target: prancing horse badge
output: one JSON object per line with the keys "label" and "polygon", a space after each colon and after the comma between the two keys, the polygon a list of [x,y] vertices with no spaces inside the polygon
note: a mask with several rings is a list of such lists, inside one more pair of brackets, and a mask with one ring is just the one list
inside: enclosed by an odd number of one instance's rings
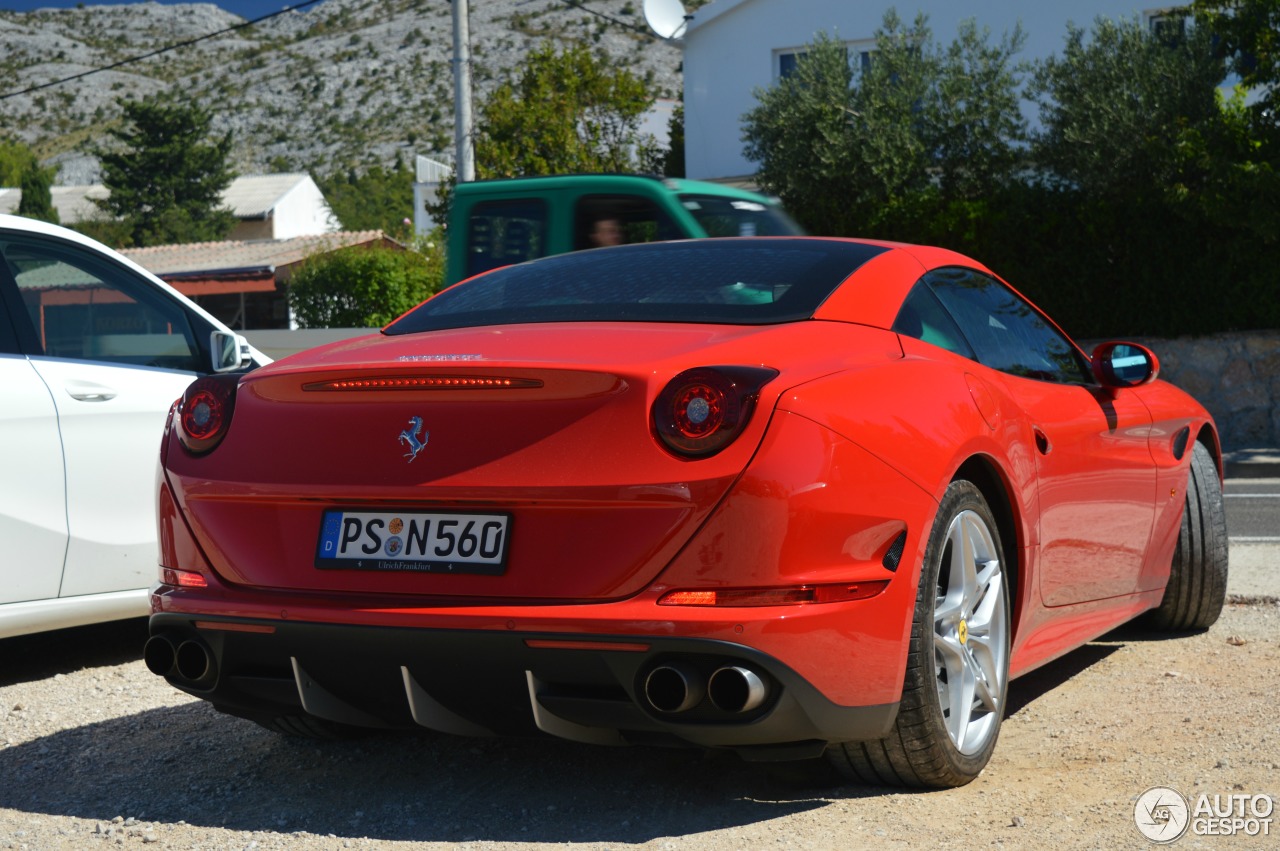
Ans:
{"label": "prancing horse badge", "polygon": [[429,438],[429,432],[423,432],[423,421],[421,417],[413,416],[409,421],[409,427],[400,433],[398,440],[407,446],[409,451],[404,454],[410,463],[415,459],[421,450],[425,448]]}

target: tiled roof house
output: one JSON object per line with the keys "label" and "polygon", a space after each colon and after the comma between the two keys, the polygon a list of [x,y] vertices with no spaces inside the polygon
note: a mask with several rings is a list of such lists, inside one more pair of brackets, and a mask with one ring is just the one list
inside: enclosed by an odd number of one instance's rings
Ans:
{"label": "tiled roof house", "polygon": [[[310,254],[355,245],[401,246],[379,231],[343,232],[314,180],[306,173],[238,176],[222,195],[223,204],[234,212],[239,221],[225,241],[129,249],[121,252],[195,300],[234,329],[272,329],[290,327],[286,283],[295,265]],[[91,220],[106,215],[93,201],[109,195],[105,185],[51,187],[51,199],[63,225]],[[0,188],[0,213],[15,213],[21,199],[21,190]]]}
{"label": "tiled roof house", "polygon": [[403,247],[379,230],[355,232],[340,232],[272,240],[231,240],[215,242],[158,246],[122,250],[123,254],[166,281],[232,327],[264,329],[290,327],[286,285],[296,265],[309,255],[352,246]]}

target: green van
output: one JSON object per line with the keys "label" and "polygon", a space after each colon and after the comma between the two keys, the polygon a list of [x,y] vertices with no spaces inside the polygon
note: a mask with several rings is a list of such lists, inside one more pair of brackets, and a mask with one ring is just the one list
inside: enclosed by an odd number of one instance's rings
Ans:
{"label": "green van", "polygon": [[612,244],[705,237],[795,235],[804,233],[774,200],[749,191],[707,182],[634,175],[573,175],[478,181],[455,186],[449,217],[446,285],[487,270],[543,256]]}

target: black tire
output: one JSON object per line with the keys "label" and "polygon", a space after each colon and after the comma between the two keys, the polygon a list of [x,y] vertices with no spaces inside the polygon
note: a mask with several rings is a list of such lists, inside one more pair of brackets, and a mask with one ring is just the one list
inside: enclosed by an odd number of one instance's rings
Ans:
{"label": "black tire", "polygon": [[1228,541],[1223,494],[1215,463],[1208,449],[1198,441],[1193,448],[1186,490],[1185,506],[1169,579],[1161,604],[1147,615],[1146,624],[1154,628],[1172,631],[1204,629],[1216,622],[1225,602],[1228,571]]}
{"label": "black tire", "polygon": [[[967,481],[955,481],[947,488],[928,542],[914,612],[903,692],[894,731],[879,741],[834,744],[825,755],[844,777],[861,783],[937,788],[959,787],[973,780],[984,769],[995,747],[1007,695],[1011,628],[1008,584],[996,522],[978,487]],[[974,557],[974,596],[965,591],[963,607],[954,605],[953,567],[959,564],[959,556],[952,544],[958,527],[964,540],[985,530],[985,537],[969,554]],[[959,682],[953,696],[949,674],[945,659],[960,660],[961,669],[975,673],[976,690],[968,695],[968,706],[956,711],[964,703],[965,689]],[[948,729],[959,727],[960,744]]]}

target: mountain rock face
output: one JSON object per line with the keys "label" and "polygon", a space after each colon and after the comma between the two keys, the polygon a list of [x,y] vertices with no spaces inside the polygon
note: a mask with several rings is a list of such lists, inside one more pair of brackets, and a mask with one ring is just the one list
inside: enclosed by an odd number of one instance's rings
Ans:
{"label": "mountain rock face", "polygon": [[[32,145],[43,161],[59,165],[58,184],[85,184],[98,180],[97,162],[86,152],[120,116],[117,100],[168,91],[181,93],[213,110],[215,132],[233,131],[236,147],[233,165],[239,172],[306,171],[316,173],[412,158],[414,154],[449,156],[453,134],[452,11],[447,0],[326,0],[244,27],[245,20],[211,4],[160,5],[155,2],[0,13],[0,136],[18,139]],[[637,0],[471,0],[469,17],[475,98],[478,105],[487,91],[519,70],[526,53],[546,42],[586,44],[649,82],[655,98],[679,96],[681,49],[649,35]],[[84,77],[22,94],[11,94],[81,73]],[[198,39],[195,43],[161,52],[164,47]],[[155,52],[141,61],[123,61]]]}

